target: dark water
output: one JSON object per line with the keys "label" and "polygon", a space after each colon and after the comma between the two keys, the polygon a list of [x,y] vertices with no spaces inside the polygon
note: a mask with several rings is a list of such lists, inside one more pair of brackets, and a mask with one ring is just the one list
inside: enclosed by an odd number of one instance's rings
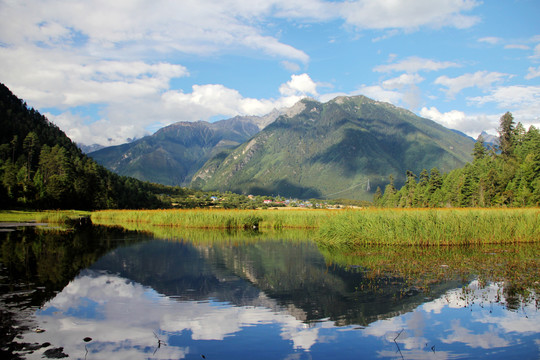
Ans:
{"label": "dark water", "polygon": [[[507,358],[536,359],[540,357],[540,317],[538,309],[538,246],[483,251],[480,258],[494,256],[475,272],[459,267],[450,261],[478,263],[476,252],[463,249],[398,255],[409,258],[398,269],[388,265],[394,255],[368,248],[356,253],[338,253],[320,249],[309,239],[286,240],[284,235],[265,237],[254,234],[218,240],[199,234],[197,239],[166,240],[153,236],[95,227],[84,231],[66,233],[28,229],[1,234],[1,285],[2,355],[15,358],[138,359],[363,359],[389,358],[402,359]],[[501,267],[508,279],[500,279]]]}

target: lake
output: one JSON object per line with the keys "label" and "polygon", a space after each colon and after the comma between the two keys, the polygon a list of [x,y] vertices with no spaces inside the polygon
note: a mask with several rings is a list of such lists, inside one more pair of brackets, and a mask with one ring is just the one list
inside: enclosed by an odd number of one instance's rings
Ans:
{"label": "lake", "polygon": [[0,233],[1,244],[0,273],[1,355],[12,358],[133,359],[452,359],[466,358],[503,359],[536,359],[540,358],[539,271],[539,243],[476,248],[363,248],[345,251],[318,247],[308,233],[204,232],[157,231],[153,234],[123,231],[117,228],[94,227],[67,232],[26,227]]}

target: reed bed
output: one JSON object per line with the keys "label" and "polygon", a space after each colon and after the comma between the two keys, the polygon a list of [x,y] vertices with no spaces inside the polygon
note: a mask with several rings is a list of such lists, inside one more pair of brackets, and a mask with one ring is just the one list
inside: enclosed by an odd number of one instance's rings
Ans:
{"label": "reed bed", "polygon": [[363,211],[344,211],[333,216],[321,225],[317,239],[319,243],[331,247],[355,247],[363,245],[409,245],[430,246],[463,245],[530,242],[540,241],[540,209],[408,209],[404,210],[390,209]]}
{"label": "reed bed", "polygon": [[72,210],[56,210],[34,211],[10,210],[0,210],[0,222],[31,222],[55,224],[69,224],[83,217],[89,217],[91,213],[86,211]]}
{"label": "reed bed", "polygon": [[129,210],[125,211],[107,210],[92,213],[92,222],[96,224],[130,227],[127,224],[146,224],[154,226],[161,226],[204,229],[317,229],[315,239],[319,244],[329,247],[355,247],[363,245],[403,245],[426,246],[467,245],[479,244],[533,242],[540,240],[540,209],[527,209],[358,209],[336,210],[293,209],[279,210],[234,210],[212,209],[182,210]]}
{"label": "reed bed", "polygon": [[157,226],[166,226],[203,229],[282,229],[288,228],[307,229],[319,228],[322,222],[326,221],[334,210],[252,210],[192,209],[188,210],[110,210],[94,212],[91,217],[93,224],[112,225],[119,225],[136,223]]}

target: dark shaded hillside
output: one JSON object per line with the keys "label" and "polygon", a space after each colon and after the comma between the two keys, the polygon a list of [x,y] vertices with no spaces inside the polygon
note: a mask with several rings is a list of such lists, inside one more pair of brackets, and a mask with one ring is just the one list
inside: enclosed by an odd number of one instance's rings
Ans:
{"label": "dark shaded hillside", "polygon": [[127,144],[105,148],[89,154],[95,160],[109,169],[119,174],[168,185],[184,185],[190,182],[191,178],[200,167],[211,157],[221,150],[233,148],[244,142],[259,131],[259,127],[248,119],[241,117],[236,117],[231,119],[210,123],[201,121],[197,122],[179,122],[161,129],[152,135]]}
{"label": "dark shaded hillside", "polygon": [[111,173],[84,154],[62,131],[34,109],[29,109],[24,101],[19,99],[4,85],[0,83],[0,126],[2,130],[0,136],[0,203],[2,208],[22,207],[27,208],[66,208],[89,209],[115,208],[157,207],[163,205],[154,194],[159,191],[156,186]]}
{"label": "dark shaded hillside", "polygon": [[205,190],[215,189],[257,194],[274,194],[304,198],[335,198],[339,197],[370,200],[376,187],[388,183],[388,175],[393,175],[398,183],[404,183],[406,170],[419,171],[436,167],[444,171],[449,171],[470,161],[474,140],[443,127],[432,121],[421,118],[408,111],[386,103],[377,102],[362,96],[354,97],[340,97],[323,104],[313,100],[302,100],[303,110],[292,116],[281,116],[249,141],[228,154],[223,153],[208,162],[193,178],[193,184]]}

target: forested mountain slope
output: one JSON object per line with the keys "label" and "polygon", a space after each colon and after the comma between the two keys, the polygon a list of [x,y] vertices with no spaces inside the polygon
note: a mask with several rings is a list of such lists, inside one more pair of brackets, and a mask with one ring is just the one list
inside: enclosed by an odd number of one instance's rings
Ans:
{"label": "forested mountain slope", "polygon": [[193,185],[204,190],[228,190],[241,193],[270,194],[303,198],[334,198],[371,199],[376,187],[388,183],[388,175],[393,175],[398,183],[404,183],[406,170],[420,171],[425,168],[430,169],[436,166],[444,172],[463,166],[471,159],[474,140],[443,127],[430,120],[421,118],[408,111],[389,104],[375,101],[362,96],[350,97],[339,97],[326,103],[305,99],[296,105],[297,110],[293,114],[281,116],[251,139],[231,152],[223,152],[210,159],[193,178]]}
{"label": "forested mountain slope", "polygon": [[156,207],[163,205],[153,193],[159,191],[156,186],[133,179],[122,177],[107,170],[85,155],[81,151],[62,131],[38,112],[28,107],[25,102],[16,97],[5,85],[0,84],[0,166],[0,207],[5,208],[23,207],[28,208],[65,208],[88,209],[115,208]]}
{"label": "forested mountain slope", "polygon": [[413,171],[408,171],[406,183],[398,192],[393,183],[387,184],[383,192],[378,190],[374,199],[376,205],[390,207],[437,207],[450,206],[454,207],[529,206],[540,206],[540,131],[533,126],[526,130],[519,122],[516,126],[511,113],[506,113],[501,118],[499,130],[499,138],[495,147],[489,145],[484,147],[484,140],[481,136],[473,149],[474,161],[443,175],[436,167],[429,172],[424,170],[417,176]]}
{"label": "forested mountain slope", "polygon": [[109,169],[121,175],[130,176],[142,180],[150,181],[168,185],[186,185],[198,169],[214,154],[222,150],[238,146],[260,130],[258,126],[247,118],[237,117],[231,119],[210,123],[201,121],[197,122],[178,122],[158,130],[155,134],[143,138],[130,143],[104,148],[89,154],[95,160]]}

